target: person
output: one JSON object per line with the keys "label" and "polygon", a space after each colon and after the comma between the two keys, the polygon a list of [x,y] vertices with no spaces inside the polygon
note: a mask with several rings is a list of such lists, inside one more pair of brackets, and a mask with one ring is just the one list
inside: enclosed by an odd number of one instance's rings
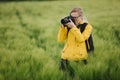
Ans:
{"label": "person", "polygon": [[67,74],[65,73],[69,73],[69,75],[73,80],[75,76],[75,72],[74,70],[70,64],[70,61],[74,61],[76,62],[82,60],[86,65],[87,61],[87,58],[88,56],[85,42],[89,37],[92,31],[92,27],[88,22],[85,28],[84,27],[84,31],[80,31],[80,26],[78,26],[85,23],[83,17],[84,19],[83,10],[80,8],[73,8],[70,13],[70,17],[71,17],[74,19],[69,18],[69,19],[68,23],[64,24],[61,25],[58,33],[58,42],[64,42],[62,41],[66,40],[66,42],[61,54],[61,60],[60,67],[62,70],[64,74],[64,80],[66,80],[66,76]]}

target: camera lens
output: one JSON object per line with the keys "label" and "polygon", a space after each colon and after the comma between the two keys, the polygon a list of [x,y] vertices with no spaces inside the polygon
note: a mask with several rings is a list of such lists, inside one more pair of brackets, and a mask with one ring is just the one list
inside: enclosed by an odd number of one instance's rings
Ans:
{"label": "camera lens", "polygon": [[70,16],[66,17],[62,19],[61,18],[61,23],[64,25],[68,23],[69,22],[70,22],[69,18],[70,19],[69,17]]}

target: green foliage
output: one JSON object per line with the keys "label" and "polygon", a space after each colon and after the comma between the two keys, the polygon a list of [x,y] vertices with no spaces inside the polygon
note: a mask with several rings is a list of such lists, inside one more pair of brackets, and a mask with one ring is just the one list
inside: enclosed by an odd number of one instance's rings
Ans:
{"label": "green foliage", "polygon": [[[10,1],[58,1],[56,0],[0,0],[1,1],[7,2]],[[65,1],[66,0],[64,0],[64,1]]]}
{"label": "green foliage", "polygon": [[93,27],[93,34],[95,49],[94,54],[90,53],[88,59],[88,63],[89,64],[85,65],[80,61],[79,63],[71,62],[71,64],[76,71],[75,70],[76,74],[75,80],[119,80],[120,78],[119,76],[120,72],[120,53],[119,49],[120,45],[120,27],[119,29],[120,23],[119,25],[120,17],[119,13],[120,7],[119,8],[120,1],[118,0],[100,0],[102,1],[92,0],[89,1],[85,0],[82,0],[78,1],[54,1],[32,2],[28,2],[30,1],[24,2],[0,2],[0,80],[61,80],[63,79],[63,75],[61,71],[59,69],[60,55],[62,49],[64,45],[64,43],[58,43],[57,40],[57,34],[59,29],[60,23],[60,19],[68,15],[69,15],[70,10],[74,7],[78,6],[83,8],[86,16]]}

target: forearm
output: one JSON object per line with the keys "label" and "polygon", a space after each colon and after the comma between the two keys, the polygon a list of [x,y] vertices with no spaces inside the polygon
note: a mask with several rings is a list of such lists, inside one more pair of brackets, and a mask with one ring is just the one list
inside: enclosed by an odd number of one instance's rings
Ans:
{"label": "forearm", "polygon": [[85,41],[85,40],[79,29],[77,27],[73,27],[71,30],[72,34],[75,35],[76,41],[81,42]]}
{"label": "forearm", "polygon": [[90,35],[92,30],[92,26],[91,25],[87,25],[84,31],[83,32],[82,34],[80,31],[81,30],[75,27],[74,26],[71,30],[74,35],[75,35],[76,39],[78,42],[82,42],[88,39]]}
{"label": "forearm", "polygon": [[67,27],[65,27],[61,26],[58,33],[58,42],[61,42],[67,38]]}

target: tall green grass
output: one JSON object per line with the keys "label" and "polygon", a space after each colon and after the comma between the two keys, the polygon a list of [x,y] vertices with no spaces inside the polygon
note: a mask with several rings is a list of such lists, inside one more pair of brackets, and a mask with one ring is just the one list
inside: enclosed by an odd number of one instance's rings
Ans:
{"label": "tall green grass", "polygon": [[60,19],[68,15],[69,15],[69,13],[72,8],[77,6],[82,7],[86,16],[93,27],[93,36],[95,48],[94,54],[90,53],[88,59],[88,64],[84,65],[81,61],[78,63],[71,62],[71,64],[75,70],[76,71],[76,75],[75,80],[119,80],[120,78],[119,76],[120,72],[120,50],[119,52],[120,44],[120,23],[119,25],[120,17],[120,6],[119,8],[120,1],[118,0],[99,0],[101,1],[93,0],[88,1],[86,0],[81,0],[79,1],[57,1],[27,2],[0,2],[0,80],[61,80],[63,79],[63,75],[61,71],[59,70],[59,66],[61,51],[64,45],[64,43],[58,43],[57,40],[57,34],[59,29],[60,23]]}

